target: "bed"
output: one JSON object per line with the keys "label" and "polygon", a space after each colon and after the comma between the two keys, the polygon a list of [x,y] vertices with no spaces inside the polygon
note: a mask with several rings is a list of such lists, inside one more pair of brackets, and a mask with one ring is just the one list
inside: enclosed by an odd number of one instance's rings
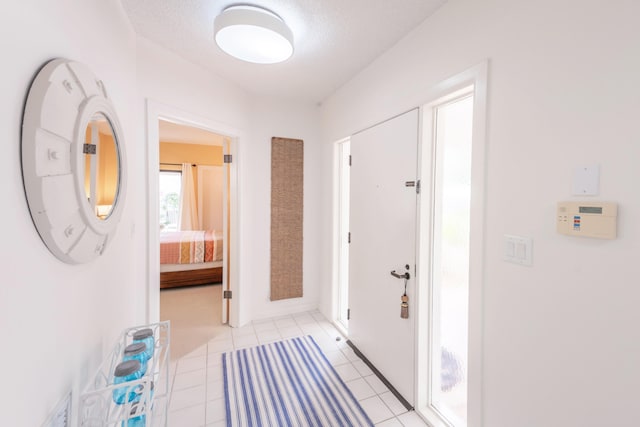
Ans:
{"label": "bed", "polygon": [[160,289],[222,282],[223,266],[223,252],[222,231],[198,230],[196,231],[164,231],[160,233]]}

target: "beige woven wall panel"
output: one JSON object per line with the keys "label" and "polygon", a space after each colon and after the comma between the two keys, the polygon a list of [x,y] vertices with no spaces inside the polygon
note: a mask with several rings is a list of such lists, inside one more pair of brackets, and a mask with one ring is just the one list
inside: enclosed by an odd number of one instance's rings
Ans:
{"label": "beige woven wall panel", "polygon": [[272,141],[271,164],[271,269],[270,274],[271,292],[270,296],[272,301],[299,297],[303,297],[303,187],[304,177],[303,173],[304,159],[303,140],[273,137]]}

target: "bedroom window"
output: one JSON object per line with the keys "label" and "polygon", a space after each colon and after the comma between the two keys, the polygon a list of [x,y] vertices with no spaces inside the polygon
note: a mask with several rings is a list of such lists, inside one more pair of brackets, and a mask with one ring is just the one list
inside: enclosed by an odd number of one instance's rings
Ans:
{"label": "bedroom window", "polygon": [[159,178],[159,183],[160,231],[178,231],[178,225],[180,206],[180,198],[182,175],[180,171],[160,171]]}

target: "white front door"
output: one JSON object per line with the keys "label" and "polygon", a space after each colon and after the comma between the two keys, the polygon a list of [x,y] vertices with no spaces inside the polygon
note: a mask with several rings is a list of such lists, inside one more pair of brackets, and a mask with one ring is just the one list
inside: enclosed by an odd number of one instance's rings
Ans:
{"label": "white front door", "polygon": [[[351,139],[351,157],[350,225],[351,239],[349,257],[349,298],[350,316],[348,333],[350,340],[412,406],[414,405],[415,357],[414,343],[415,295],[416,233],[418,134],[418,110],[416,109],[354,135]],[[408,318],[401,318],[401,298],[405,290],[404,280],[396,278],[389,273],[394,270],[399,274],[409,273],[406,291],[408,298]]]}
{"label": "white front door", "polygon": [[[228,233],[224,232],[228,229],[228,224],[225,220],[228,216],[225,207],[228,206],[228,191],[226,174],[228,173],[228,164],[221,166],[215,166],[199,165],[198,170],[198,207],[199,229],[204,230],[213,230],[217,233],[223,236],[223,275],[221,291],[229,290],[228,283],[229,259],[225,246],[228,245]],[[223,297],[221,314],[222,318],[222,323],[228,323],[228,311],[230,300]]]}

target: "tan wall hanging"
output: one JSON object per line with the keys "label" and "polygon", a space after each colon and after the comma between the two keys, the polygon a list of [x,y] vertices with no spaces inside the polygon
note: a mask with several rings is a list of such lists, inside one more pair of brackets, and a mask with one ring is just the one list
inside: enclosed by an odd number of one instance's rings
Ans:
{"label": "tan wall hanging", "polygon": [[270,297],[272,301],[299,297],[303,297],[303,180],[304,153],[303,140],[272,137],[271,166],[271,270],[270,274],[271,286],[271,293]]}

